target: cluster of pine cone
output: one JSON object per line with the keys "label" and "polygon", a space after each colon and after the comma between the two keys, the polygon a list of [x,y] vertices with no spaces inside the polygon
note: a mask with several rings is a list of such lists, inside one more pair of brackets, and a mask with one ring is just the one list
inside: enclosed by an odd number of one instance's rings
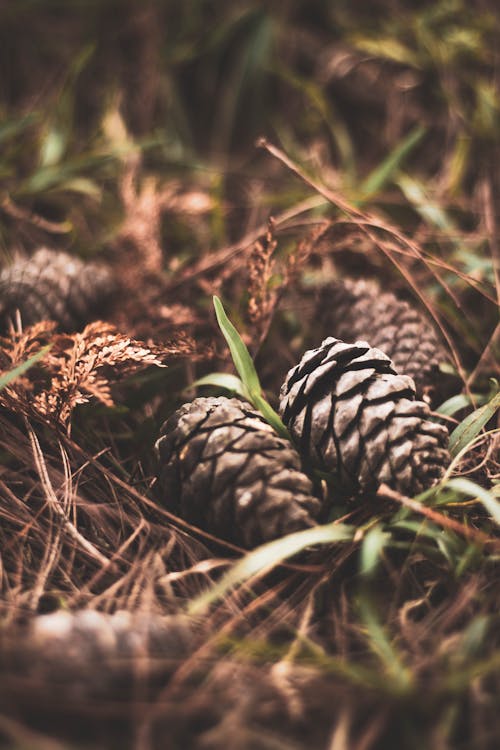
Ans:
{"label": "cluster of pine cone", "polygon": [[[342,338],[326,338],[319,347],[305,352],[299,364],[288,372],[280,392],[280,414],[293,442],[280,437],[251,405],[233,398],[198,398],[180,408],[163,426],[156,448],[159,463],[158,484],[162,501],[188,522],[244,547],[251,547],[294,531],[305,529],[327,518],[335,499],[373,493],[382,482],[407,496],[422,492],[440,479],[449,460],[446,428],[432,421],[427,401],[436,381],[439,363],[447,357],[431,324],[419,312],[390,293],[382,293],[375,282],[346,280],[325,286],[318,291],[317,314],[318,325]],[[4,319],[19,309],[24,325],[46,318],[56,320],[64,330],[73,330],[85,322],[114,290],[111,275],[105,267],[42,248],[28,260],[17,261],[0,273],[0,313]],[[312,478],[319,475],[328,479],[330,500],[318,499]]]}
{"label": "cluster of pine cone", "polygon": [[[335,500],[373,494],[382,482],[404,495],[416,495],[438,482],[449,462],[447,429],[432,420],[428,402],[439,373],[439,363],[448,359],[431,324],[409,304],[382,290],[373,282],[347,280],[323,287],[319,292],[316,317],[345,340],[329,337],[317,348],[305,352],[299,364],[288,372],[280,392],[280,415],[291,436],[292,443],[276,435],[256,410],[240,400],[224,398],[198,398],[180,408],[163,426],[156,447],[160,465],[159,482],[163,498],[173,511],[193,524],[247,548],[327,519]],[[322,476],[328,479],[329,497],[319,501],[309,476]],[[371,338],[376,347],[359,338]]]}

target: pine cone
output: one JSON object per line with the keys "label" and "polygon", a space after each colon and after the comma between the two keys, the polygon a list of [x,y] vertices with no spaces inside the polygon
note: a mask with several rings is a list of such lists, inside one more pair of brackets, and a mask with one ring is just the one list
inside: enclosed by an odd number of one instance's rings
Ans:
{"label": "pine cone", "polygon": [[415,400],[413,381],[407,376],[397,375],[389,357],[361,340],[348,345],[334,338],[326,338],[318,349],[307,351],[298,365],[290,370],[281,390],[280,413],[300,451],[313,466],[329,473],[337,480],[336,489],[346,494],[375,489],[379,483],[384,482],[405,494],[414,495],[429,487],[439,479],[449,460],[447,449],[447,429],[428,420],[431,412],[426,404]]}
{"label": "pine cone", "polygon": [[99,263],[88,263],[62,252],[41,248],[31,258],[18,260],[0,272],[0,315],[4,322],[19,309],[23,325],[27,326],[46,319],[55,320],[64,331],[73,331],[80,328],[95,316],[95,307],[112,293],[114,285],[109,270]]}
{"label": "pine cone", "polygon": [[320,320],[321,329],[350,344],[359,339],[368,339],[371,345],[381,350],[390,357],[397,372],[414,378],[418,397],[434,401],[444,399],[449,392],[455,390],[455,379],[443,377],[439,370],[439,364],[451,361],[444,347],[440,342],[432,323],[420,312],[405,301],[400,300],[390,292],[382,292],[378,283],[372,280],[353,280],[348,279],[325,285],[319,290],[316,308],[317,313],[315,320]]}
{"label": "pine cone", "polygon": [[[141,614],[122,610],[111,614],[86,609],[72,612],[62,611],[37,616],[24,625],[5,628],[0,633],[0,666],[3,678],[14,673],[28,677],[30,687],[40,689],[40,681],[50,686],[48,701],[67,700],[98,699],[112,696],[116,699],[132,691],[139,661],[143,668],[146,664],[150,674],[157,672],[166,676],[178,666],[179,661],[191,653],[194,647],[195,634],[189,620],[181,615],[161,616],[155,613]],[[23,681],[20,702],[26,699],[24,692],[26,686]]]}
{"label": "pine cone", "polygon": [[301,462],[298,454],[288,441],[276,435],[271,426],[249,405],[238,400],[222,398],[198,398],[180,408],[163,426],[156,448],[160,463],[159,483],[168,506],[180,517],[214,534],[248,548],[295,531],[313,526],[320,511],[320,502],[312,493],[312,482],[300,471]]}

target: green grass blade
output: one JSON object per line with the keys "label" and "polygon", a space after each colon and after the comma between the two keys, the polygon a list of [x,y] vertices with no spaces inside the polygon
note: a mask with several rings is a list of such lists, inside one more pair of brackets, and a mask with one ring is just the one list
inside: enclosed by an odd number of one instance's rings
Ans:
{"label": "green grass blade", "polygon": [[373,573],[377,567],[383,550],[391,539],[390,533],[386,532],[377,524],[370,529],[365,536],[361,547],[360,558],[360,569],[362,574],[369,575]]}
{"label": "green grass blade", "polygon": [[0,376],[0,391],[25,372],[37,362],[43,358],[50,349],[52,345],[47,345],[24,362]]}
{"label": "green grass blade", "polygon": [[500,525],[500,503],[493,495],[493,494],[465,477],[456,477],[449,480],[445,486],[455,490],[469,497],[477,498],[482,504],[497,524]]}
{"label": "green grass blade", "polygon": [[426,190],[423,184],[416,179],[407,174],[400,173],[395,183],[399,186],[408,202],[413,205],[416,212],[429,224],[436,227],[444,232],[451,238],[455,239],[457,235],[457,229],[453,221],[447,213],[438,202],[428,197]]}
{"label": "green grass blade", "polygon": [[[214,296],[213,301],[218,323],[229,347],[236,369],[240,377],[243,388],[244,398],[250,401],[255,408],[259,410],[266,420],[281,437],[290,440],[290,435],[279,416],[267,401],[263,398],[259,378],[247,348],[241,338],[238,332],[227,316],[219,298]],[[213,382],[200,384],[215,384]]]}
{"label": "green grass blade", "polygon": [[27,129],[40,120],[40,114],[35,112],[34,112],[22,117],[8,120],[0,125],[0,144],[4,143],[20,134]]}
{"label": "green grass blade", "polygon": [[280,436],[288,440],[291,440],[290,434],[277,413],[262,396],[258,395],[253,397],[252,402],[255,407],[259,410],[266,420]]}
{"label": "green grass blade", "polygon": [[326,524],[290,534],[279,539],[269,542],[249,552],[245,556],[229,569],[219,582],[191,602],[188,608],[189,614],[194,615],[202,614],[209,606],[225,596],[230,590],[255,576],[266,572],[278,564],[308,547],[321,544],[329,544],[352,541],[356,530],[355,527],[343,524]]}
{"label": "green grass blade", "polygon": [[[441,404],[436,410],[440,414],[447,416],[452,416],[459,411],[470,406],[471,400],[467,394],[458,394],[451,397]],[[478,396],[474,394],[477,403]]]}
{"label": "green grass blade", "polygon": [[422,139],[426,132],[425,128],[421,126],[417,126],[396,146],[383,162],[370,173],[363,182],[361,186],[361,194],[364,199],[378,192],[384,187],[414,148]]}
{"label": "green grass blade", "polygon": [[399,693],[404,694],[412,687],[412,673],[405,665],[401,656],[391,642],[385,629],[381,623],[369,598],[365,596],[360,599],[360,611],[366,630],[367,642],[374,654],[378,657],[383,668],[386,673],[392,680]]}
{"label": "green grass blade", "polygon": [[449,447],[451,455],[454,457],[469,445],[494,415],[500,406],[500,392],[498,392],[488,403],[477,409],[473,413],[469,415],[455,428],[450,437]]}
{"label": "green grass blade", "polygon": [[261,390],[259,379],[252,360],[247,348],[236,329],[227,316],[220,299],[214,294],[213,302],[219,326],[225,338],[229,348],[237,371],[243,383],[248,390],[251,397],[260,396]]}

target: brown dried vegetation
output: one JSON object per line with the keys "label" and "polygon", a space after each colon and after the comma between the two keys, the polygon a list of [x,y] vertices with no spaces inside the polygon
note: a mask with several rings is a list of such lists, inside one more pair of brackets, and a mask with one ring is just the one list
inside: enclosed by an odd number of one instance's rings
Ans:
{"label": "brown dried vegetation", "polygon": [[194,351],[186,339],[174,344],[159,346],[143,344],[117,332],[110,324],[99,321],[88,324],[81,333],[67,334],[55,334],[56,324],[49,321],[43,321],[28,328],[21,333],[12,332],[10,337],[1,339],[2,348],[0,353],[2,370],[8,372],[38,352],[40,348],[50,343],[50,349],[44,356],[40,365],[3,389],[0,395],[0,404],[13,412],[69,429],[70,419],[75,406],[87,403],[93,398],[109,407],[114,405],[111,393],[112,384],[149,366],[163,367],[167,358],[178,356],[187,356]]}

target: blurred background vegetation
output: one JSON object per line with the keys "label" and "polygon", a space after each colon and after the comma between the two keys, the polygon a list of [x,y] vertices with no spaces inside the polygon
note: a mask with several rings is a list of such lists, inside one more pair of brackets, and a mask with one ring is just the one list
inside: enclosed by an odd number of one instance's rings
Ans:
{"label": "blurred background vegetation", "polygon": [[[173,274],[212,249],[237,241],[281,210],[292,210],[311,195],[311,189],[254,144],[260,135],[279,145],[312,178],[345,196],[352,205],[376,210],[458,274],[442,268],[442,278],[452,289],[458,285],[468,301],[473,291],[460,280],[460,273],[471,274],[484,293],[470,303],[465,322],[450,309],[449,299],[438,300],[450,324],[471,347],[470,368],[487,345],[496,316],[491,304],[500,285],[498,235],[499,147],[498,14],[494,0],[444,0],[418,3],[303,0],[253,1],[198,0],[179,4],[166,0],[20,0],[0,6],[0,246],[6,256],[47,242],[87,257],[111,251],[129,230],[123,222],[134,210],[150,228],[148,239],[143,228],[141,245],[155,244],[156,268]],[[319,201],[309,218],[338,215],[326,201]],[[367,255],[360,262],[368,265],[374,260]]]}
{"label": "blurred background vegetation", "polygon": [[[453,240],[458,229],[476,230],[478,241],[485,240],[484,193],[499,188],[494,150],[498,145],[499,119],[497,11],[493,1],[379,2],[300,0],[258,2],[198,0],[179,4],[166,0],[69,0],[22,0],[2,3],[0,35],[0,134],[3,207],[1,227],[3,248],[25,240],[17,221],[9,222],[6,200],[57,223],[60,242],[84,252],[95,252],[112,236],[117,220],[116,181],[127,149],[142,148],[145,168],[168,180],[176,178],[205,185],[216,200],[209,242],[217,246],[227,234],[240,235],[249,209],[289,205],[300,196],[300,185],[282,178],[272,161],[254,150],[255,139],[262,135],[281,143],[287,152],[330,185],[338,186],[356,201],[379,200],[410,222],[420,215],[429,227]],[[123,118],[126,134],[112,120],[117,111]],[[227,222],[228,205],[239,221]]]}

